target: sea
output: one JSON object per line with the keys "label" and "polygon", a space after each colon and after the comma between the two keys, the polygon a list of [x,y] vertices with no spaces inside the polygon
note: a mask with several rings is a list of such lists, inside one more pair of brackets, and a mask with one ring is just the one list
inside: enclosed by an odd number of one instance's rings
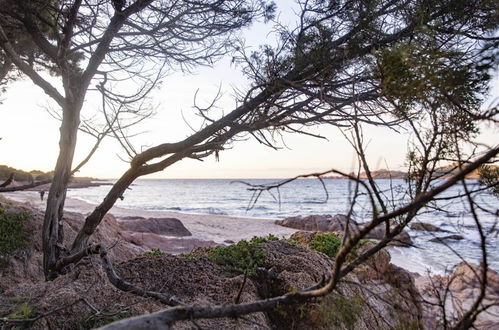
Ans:
{"label": "sea", "polygon": [[[242,217],[241,221],[252,221],[252,218],[265,218],[282,219],[292,216],[304,216],[316,214],[348,214],[353,203],[353,218],[360,223],[368,221],[373,214],[365,191],[360,187],[357,196],[354,200],[356,188],[352,181],[341,179],[299,179],[268,190],[255,190],[256,187],[264,188],[279,185],[283,180],[275,179],[142,179],[135,181],[125,193],[122,200],[118,200],[116,205],[123,208],[202,214],[216,214]],[[428,222],[449,232],[429,232],[407,229],[414,243],[414,247],[389,247],[392,262],[412,271],[421,273],[443,274],[452,270],[455,265],[463,261],[478,263],[482,262],[482,250],[478,228],[466,198],[448,198],[463,195],[463,187],[458,185],[437,196],[441,199],[421,211],[414,221]],[[483,232],[486,237],[487,262],[491,268],[499,271],[499,198],[485,191],[472,193],[476,203],[475,207]],[[387,203],[391,209],[408,202],[407,185],[405,180],[378,179],[377,183]],[[110,189],[109,184],[81,189],[70,189],[67,196],[94,204],[100,203]],[[447,241],[447,245],[429,241],[435,237],[440,237],[452,234],[461,235],[464,239]],[[478,181],[466,180],[471,191],[480,189]],[[112,180],[103,183],[113,184]]]}

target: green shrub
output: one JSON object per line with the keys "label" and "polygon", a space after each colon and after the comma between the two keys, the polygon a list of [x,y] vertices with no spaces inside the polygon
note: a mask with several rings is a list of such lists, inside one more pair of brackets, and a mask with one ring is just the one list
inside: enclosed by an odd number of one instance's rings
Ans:
{"label": "green shrub", "polygon": [[153,248],[148,251],[144,252],[138,256],[152,257],[157,256],[161,256],[166,254],[167,253],[158,248]]}
{"label": "green shrub", "polygon": [[[330,257],[334,257],[338,252],[341,246],[342,238],[334,233],[318,233],[312,239],[309,244],[314,250],[324,253]],[[377,243],[373,241],[366,239],[362,239],[355,245],[347,257],[347,260],[352,261],[357,257],[357,252],[360,247],[367,243]]]}
{"label": "green shrub", "polygon": [[265,267],[265,261],[266,253],[257,245],[270,241],[278,240],[277,236],[271,235],[265,237],[253,237],[250,241],[242,240],[235,244],[222,247],[215,247],[209,252],[208,257],[226,269],[228,275],[233,276],[244,274],[251,276],[255,275],[257,267]]}
{"label": "green shrub", "polygon": [[11,256],[17,251],[27,246],[29,241],[30,233],[25,230],[22,223],[31,216],[26,212],[15,213],[7,212],[4,209],[0,209],[0,267],[6,266],[9,258]]}
{"label": "green shrub", "polygon": [[340,237],[333,233],[317,233],[310,242],[310,246],[315,250],[324,253],[330,257],[334,257],[338,252],[341,245],[341,237]]}
{"label": "green shrub", "polygon": [[267,235],[269,236],[254,236],[250,241],[251,243],[258,244],[264,243],[270,241],[276,241],[280,239],[276,236],[272,234]]}

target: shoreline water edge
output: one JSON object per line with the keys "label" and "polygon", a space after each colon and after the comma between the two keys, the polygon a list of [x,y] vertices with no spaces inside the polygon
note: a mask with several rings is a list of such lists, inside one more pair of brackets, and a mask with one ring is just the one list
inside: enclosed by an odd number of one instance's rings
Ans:
{"label": "shoreline water edge", "polygon": [[[230,244],[243,239],[249,239],[255,236],[265,236],[270,234],[280,237],[288,237],[299,230],[275,224],[275,218],[263,218],[235,216],[216,214],[188,213],[176,211],[153,210],[115,206],[110,211],[118,220],[137,217],[150,218],[177,218],[191,234],[188,239],[192,239],[220,244]],[[433,274],[440,275],[450,272],[457,263],[451,264],[430,265],[434,260],[439,258],[431,252],[421,248],[389,247],[388,250],[391,256],[392,263],[409,271],[421,275]],[[38,192],[34,191],[21,191],[23,192],[4,193],[3,196],[16,202],[27,203],[34,207],[43,211],[45,207],[45,201],[41,200]],[[92,211],[96,205],[75,197],[68,197],[65,206],[65,211],[77,213],[84,215]],[[175,244],[182,245],[183,239],[176,237]],[[186,239],[185,246],[189,245]]]}

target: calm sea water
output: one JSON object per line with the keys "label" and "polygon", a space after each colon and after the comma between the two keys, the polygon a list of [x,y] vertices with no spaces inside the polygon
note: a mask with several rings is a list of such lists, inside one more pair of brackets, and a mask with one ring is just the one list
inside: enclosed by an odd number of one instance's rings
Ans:
{"label": "calm sea water", "polygon": [[[136,181],[124,195],[124,201],[117,201],[117,206],[134,209],[175,211],[189,213],[212,214],[280,219],[290,216],[318,214],[344,214],[348,212],[354,188],[346,179],[324,180],[325,188],[318,179],[303,179],[297,180],[269,193],[264,192],[253,206],[253,192],[248,190],[246,185],[227,179],[175,179],[145,180]],[[421,273],[430,270],[435,273],[442,273],[463,259],[480,263],[481,254],[478,232],[466,202],[454,201],[442,201],[425,210],[418,216],[417,220],[432,223],[452,233],[436,233],[437,237],[453,234],[462,235],[465,239],[449,243],[450,248],[438,243],[429,242],[435,235],[431,233],[408,230],[417,248],[391,248],[391,253],[395,262],[404,264],[408,268]],[[491,267],[499,271],[499,241],[497,228],[499,199],[486,193],[481,193],[474,196],[479,205],[493,212],[491,213],[479,209],[478,214],[488,236],[487,248]],[[404,180],[378,180],[379,187],[386,192],[386,196],[396,206],[404,201],[405,184]],[[73,189],[68,192],[68,196],[92,203],[99,203],[111,187],[101,186],[82,189]],[[368,202],[365,195],[359,197],[355,206],[355,218],[359,223],[368,220],[371,215]],[[267,179],[250,179],[243,181],[253,184],[270,184],[279,181]],[[443,197],[461,193],[463,188],[456,186],[438,197]],[[477,182],[469,181],[470,187],[477,187]]]}

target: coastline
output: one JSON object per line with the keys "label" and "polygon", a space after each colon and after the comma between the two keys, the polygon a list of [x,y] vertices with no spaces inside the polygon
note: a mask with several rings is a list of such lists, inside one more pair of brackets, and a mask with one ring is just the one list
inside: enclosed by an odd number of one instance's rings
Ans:
{"label": "coastline", "polygon": [[[177,212],[173,211],[153,210],[131,209],[115,206],[108,212],[119,219],[126,216],[135,216],[147,218],[164,218],[166,217],[179,219],[183,224],[192,234],[189,238],[211,241],[222,244],[226,241],[231,241],[236,242],[243,239],[250,239],[254,236],[265,236],[271,234],[280,237],[288,237],[298,230],[280,226],[274,223],[275,219],[257,218],[248,218],[232,216],[212,214],[194,214]],[[44,210],[47,201],[41,201],[38,193],[34,191],[20,191],[22,192],[2,193],[3,196],[16,202],[27,203],[40,210]],[[92,212],[96,205],[77,199],[67,197],[65,205],[65,211],[80,213],[84,215]]]}
{"label": "coastline", "polygon": [[[250,239],[255,236],[265,236],[272,234],[278,237],[283,237],[287,238],[299,230],[275,224],[275,219],[268,218],[246,217],[212,214],[185,213],[176,211],[136,209],[115,206],[108,212],[119,220],[127,217],[160,218],[175,218],[181,221],[187,230],[191,232],[193,236],[183,237],[163,236],[171,240],[173,245],[180,251],[190,246],[189,241],[196,240],[210,242],[224,245]],[[425,253],[421,250],[406,250],[409,248],[389,247],[385,250],[390,253],[391,263],[412,273],[424,276],[429,274],[438,275],[445,275],[450,269],[446,267],[431,266],[425,262]],[[14,201],[28,204],[42,211],[45,209],[46,201],[41,201],[37,191],[18,191],[20,192],[2,193],[3,196]],[[86,215],[93,211],[96,205],[79,199],[67,197],[65,205],[65,211]],[[174,248],[170,253],[177,253]]]}

